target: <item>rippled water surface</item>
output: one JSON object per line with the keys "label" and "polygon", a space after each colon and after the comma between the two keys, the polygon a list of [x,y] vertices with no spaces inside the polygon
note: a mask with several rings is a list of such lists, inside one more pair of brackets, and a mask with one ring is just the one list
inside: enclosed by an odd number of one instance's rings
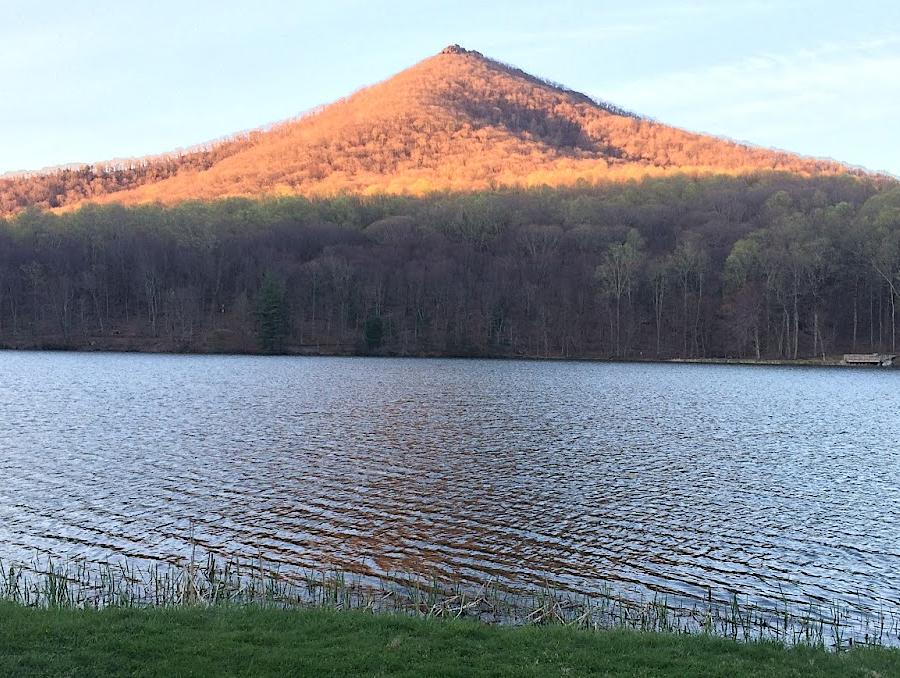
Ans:
{"label": "rippled water surface", "polygon": [[900,604],[900,372],[884,370],[492,361],[118,355],[0,352],[0,560],[26,562],[40,554],[100,561],[123,556],[174,561],[189,556],[192,542],[224,556],[263,557],[288,573],[334,565],[359,573],[415,573],[476,582],[494,579],[513,588],[548,584],[579,593],[597,593],[607,584],[626,590],[701,597],[731,591],[753,599],[843,601],[866,610]]}

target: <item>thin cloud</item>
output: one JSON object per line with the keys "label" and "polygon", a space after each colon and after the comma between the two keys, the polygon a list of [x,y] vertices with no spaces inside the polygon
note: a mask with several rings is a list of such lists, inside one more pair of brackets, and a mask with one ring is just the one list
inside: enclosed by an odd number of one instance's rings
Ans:
{"label": "thin cloud", "polygon": [[788,54],[762,54],[724,65],[664,75],[609,87],[604,95],[619,104],[655,116],[674,111],[689,115],[699,121],[715,121],[722,125],[723,114],[773,112],[783,111],[786,115],[802,106],[827,102],[857,111],[856,103],[864,94],[871,111],[883,114],[900,109],[900,84],[895,74],[900,71],[900,55],[893,49],[900,41],[896,36],[842,46],[829,44]]}
{"label": "thin cloud", "polygon": [[[763,13],[795,5],[796,3],[752,2],[733,5],[714,2],[703,2],[687,5],[665,5],[621,12],[616,10],[610,11],[597,7],[587,10],[580,8],[570,16],[578,16],[578,26],[569,26],[566,21],[558,27],[548,26],[539,31],[506,30],[477,31],[468,33],[474,38],[494,45],[507,46],[527,45],[532,46],[568,44],[573,42],[594,43],[612,38],[650,34],[670,30],[673,21],[683,22],[686,18],[697,19],[707,19],[711,22],[719,22],[754,13]],[[557,16],[563,16],[565,12],[557,12]]]}
{"label": "thin cloud", "polygon": [[678,72],[607,86],[602,95],[620,106],[684,128],[816,156],[836,158],[875,169],[893,167],[897,161],[884,147],[900,113],[900,82],[895,75],[900,71],[900,36],[890,34],[845,44],[831,43],[784,53],[763,53],[717,66]]}
{"label": "thin cloud", "polygon": [[651,17],[664,17],[662,18],[693,16],[712,16],[718,20],[725,16],[741,15],[758,12],[769,12],[775,10],[782,10],[798,6],[798,2],[758,2],[724,3],[714,0],[710,2],[698,2],[690,4],[664,5],[660,7],[643,8],[628,12],[632,15],[636,14]]}

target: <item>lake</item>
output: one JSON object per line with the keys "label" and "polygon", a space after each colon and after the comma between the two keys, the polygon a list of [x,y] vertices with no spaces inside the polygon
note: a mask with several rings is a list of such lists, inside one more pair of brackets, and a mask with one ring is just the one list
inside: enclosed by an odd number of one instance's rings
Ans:
{"label": "lake", "polygon": [[364,575],[413,574],[473,584],[490,580],[514,590],[546,585],[574,593],[594,594],[609,587],[635,597],[662,593],[689,600],[737,593],[745,600],[838,603],[871,613],[900,603],[900,417],[900,371],[882,370],[659,364],[0,352],[0,560],[26,563],[37,556],[98,562],[126,558],[175,562],[190,556],[192,547],[229,557],[264,559],[287,574],[333,566]]}

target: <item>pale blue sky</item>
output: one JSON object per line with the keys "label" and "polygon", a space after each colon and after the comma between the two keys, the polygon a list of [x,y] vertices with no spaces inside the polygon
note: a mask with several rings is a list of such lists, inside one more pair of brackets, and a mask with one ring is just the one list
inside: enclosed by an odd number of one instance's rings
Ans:
{"label": "pale blue sky", "polygon": [[455,43],[668,124],[809,155],[832,158],[900,176],[900,4],[893,0],[804,0],[727,2],[723,0],[620,2],[569,0],[414,2],[231,0],[155,0],[151,2],[44,0],[0,0],[0,172],[165,152],[284,119],[383,79]]}

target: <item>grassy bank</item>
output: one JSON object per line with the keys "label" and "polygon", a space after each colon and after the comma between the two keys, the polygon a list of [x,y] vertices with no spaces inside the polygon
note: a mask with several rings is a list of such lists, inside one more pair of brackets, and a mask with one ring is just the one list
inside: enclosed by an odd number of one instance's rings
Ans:
{"label": "grassy bank", "polygon": [[472,619],[490,624],[511,625],[561,625],[596,631],[613,629],[660,633],[714,635],[733,640],[758,641],[842,650],[861,645],[900,646],[900,611],[889,605],[874,614],[837,603],[829,605],[811,601],[804,605],[786,600],[751,602],[732,593],[725,599],[710,593],[706,600],[671,599],[666,596],[622,596],[609,587],[592,596],[571,594],[548,587],[516,591],[505,590],[492,581],[479,585],[445,582],[413,576],[364,577],[337,569],[305,572],[302,579],[287,578],[267,566],[262,557],[255,561],[220,560],[211,554],[178,565],[153,562],[90,563],[83,560],[60,562],[35,559],[29,565],[0,563],[0,601],[47,609],[214,607],[274,607],[284,609],[320,608],[334,610],[358,610],[445,619]]}
{"label": "grassy bank", "polygon": [[900,675],[900,651],[880,648],[860,648],[838,653],[807,647],[786,648],[774,643],[740,643],[716,637],[644,633],[622,630],[591,632],[563,626],[498,627],[465,621],[317,609],[295,610],[240,606],[161,608],[43,609],[0,602],[0,676],[553,676],[760,677],[801,676],[886,678]]}

